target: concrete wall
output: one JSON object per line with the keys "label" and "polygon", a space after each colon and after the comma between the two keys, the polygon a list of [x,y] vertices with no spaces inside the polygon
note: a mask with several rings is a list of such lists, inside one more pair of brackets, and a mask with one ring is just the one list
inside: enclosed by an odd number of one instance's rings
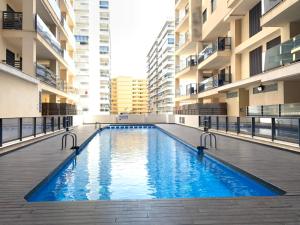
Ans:
{"label": "concrete wall", "polygon": [[152,123],[150,124],[157,123],[175,123],[175,119],[173,115],[135,115],[129,114],[131,115],[104,115],[90,116],[86,116],[83,118],[83,122],[86,123],[97,123],[95,122],[104,123]]}
{"label": "concrete wall", "polygon": [[[177,124],[181,124],[192,127],[198,128],[199,124],[199,116],[197,115],[175,115],[175,123]],[[180,117],[184,117],[185,119],[185,123],[180,123]]]}
{"label": "concrete wall", "polygon": [[26,117],[36,117],[41,115],[39,111],[39,92],[38,85],[34,84],[13,76],[14,75],[7,74],[0,70],[0,118]]}

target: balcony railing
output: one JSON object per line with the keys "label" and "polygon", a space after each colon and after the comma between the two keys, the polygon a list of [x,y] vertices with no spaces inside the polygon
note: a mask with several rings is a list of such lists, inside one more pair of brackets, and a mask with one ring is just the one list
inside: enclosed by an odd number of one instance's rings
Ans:
{"label": "balcony railing", "polygon": [[270,105],[252,106],[248,106],[247,109],[247,116],[251,116],[268,117],[272,116],[279,117],[300,117],[300,103],[294,103],[292,104],[284,104]]}
{"label": "balcony railing", "polygon": [[70,0],[64,0],[65,3],[68,9],[69,14],[73,21],[74,19],[75,21],[75,16],[74,9],[70,2]]}
{"label": "balcony railing", "polygon": [[61,11],[59,6],[56,0],[48,0],[48,1],[50,4],[55,13],[59,20],[60,22],[62,18],[62,16]]}
{"label": "balcony railing", "polygon": [[2,14],[3,21],[2,24],[3,29],[13,29],[20,30],[22,29],[22,25],[23,17],[22,12],[13,12],[3,11]]}
{"label": "balcony railing", "polygon": [[263,15],[270,11],[284,0],[264,0],[262,1],[263,7],[263,11],[262,13]]}
{"label": "balcony railing", "polygon": [[63,18],[62,17],[62,22],[61,22],[67,34],[68,38],[71,43],[71,44],[74,48],[76,46],[76,42],[75,37],[69,27],[65,19]]}
{"label": "balcony railing", "polygon": [[216,88],[220,87],[227,84],[231,83],[231,74],[217,74],[219,75],[215,75],[199,83],[199,89],[198,87],[199,93],[203,92]]}
{"label": "balcony railing", "polygon": [[178,26],[187,15],[188,15],[189,11],[189,4],[185,7],[184,12],[184,14],[180,16],[176,17],[175,22],[175,26]]}
{"label": "balcony railing", "polygon": [[267,71],[294,62],[300,60],[300,56],[294,52],[294,50],[300,47],[300,35],[298,35],[290,40],[273,47],[267,50],[265,56],[265,62],[264,71]]}
{"label": "balcony railing", "polygon": [[51,45],[56,52],[62,56],[63,55],[63,51],[59,42],[53,34],[49,29],[47,26],[39,16],[40,15],[36,15],[36,29],[39,34],[44,38],[46,42]]}
{"label": "balcony railing", "polygon": [[22,61],[21,60],[17,60],[11,61],[2,60],[2,63],[4,63],[13,67],[19,70],[22,70]]}
{"label": "balcony railing", "polygon": [[176,88],[176,97],[185,96],[189,96],[198,94],[197,93],[197,84],[195,83],[190,83],[192,84],[184,85],[180,86],[177,90]]}
{"label": "balcony railing", "polygon": [[180,42],[176,43],[176,50],[177,50],[183,46],[183,45],[187,43],[190,37],[189,32],[186,32],[185,34],[181,36],[179,41]]}
{"label": "balcony railing", "polygon": [[198,58],[198,64],[202,63],[205,60],[210,56],[215,53],[215,52],[220,51],[230,50],[231,48],[231,37],[218,37],[217,41],[209,45],[203,50],[199,53]]}
{"label": "balcony railing", "polygon": [[37,64],[36,67],[36,74],[38,79],[47,84],[61,91],[67,92],[66,91],[66,86],[64,81],[59,79],[53,72],[44,66],[40,64]]}
{"label": "balcony railing", "polygon": [[66,50],[63,50],[63,57],[67,63],[73,70],[74,72],[76,70],[74,61],[70,56]]}
{"label": "balcony railing", "polygon": [[181,64],[181,66],[176,68],[176,73],[182,72],[180,71],[187,69],[185,68],[193,67],[197,65],[197,57],[196,55],[192,55],[188,57],[187,57],[184,63]]}
{"label": "balcony railing", "polygon": [[77,114],[77,110],[75,105],[73,105],[65,103],[42,103],[42,115],[75,115]]}

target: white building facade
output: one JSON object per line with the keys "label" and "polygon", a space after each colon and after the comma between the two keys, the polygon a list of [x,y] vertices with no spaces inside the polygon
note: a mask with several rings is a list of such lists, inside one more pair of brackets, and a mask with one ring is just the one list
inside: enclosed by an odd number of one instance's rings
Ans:
{"label": "white building facade", "polygon": [[80,99],[78,105],[78,109],[79,113],[84,114],[96,115],[101,114],[110,114],[110,70],[111,72],[110,63],[110,23],[109,0],[97,0],[92,1],[88,0],[75,0],[74,6],[75,10],[76,22],[75,34],[77,50],[75,60],[77,71],[77,81],[79,85],[79,91]]}
{"label": "white building facade", "polygon": [[164,25],[162,29],[149,52],[147,56],[148,71],[148,75],[147,77],[148,81],[149,103],[149,112],[159,114],[172,114],[173,112],[175,96],[175,59],[174,54],[175,50],[174,39],[175,41],[174,32],[174,21],[167,21]]}

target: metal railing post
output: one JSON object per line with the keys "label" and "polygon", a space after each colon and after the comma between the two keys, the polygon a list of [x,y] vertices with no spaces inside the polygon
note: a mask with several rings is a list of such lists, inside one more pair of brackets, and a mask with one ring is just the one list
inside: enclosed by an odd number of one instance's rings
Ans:
{"label": "metal railing post", "polygon": [[198,126],[201,127],[201,116],[199,116],[199,122]]}
{"label": "metal railing post", "polygon": [[237,134],[240,134],[240,117],[237,117]]}
{"label": "metal railing post", "polygon": [[53,133],[54,131],[54,117],[51,117],[51,129]]}
{"label": "metal railing post", "polygon": [[272,137],[272,141],[274,141],[275,140],[276,130],[275,118],[271,118],[271,125]]}
{"label": "metal railing post", "polygon": [[216,117],[216,122],[217,130],[219,130],[219,116]]}
{"label": "metal railing post", "polygon": [[226,122],[225,121],[226,132],[228,132],[228,116],[226,116],[225,120]]}
{"label": "metal railing post", "polygon": [[2,147],[3,141],[3,132],[2,134],[3,130],[3,121],[1,117],[0,120],[0,147]]}
{"label": "metal railing post", "polygon": [[61,128],[61,124],[59,123],[61,123],[60,118],[61,120],[60,116],[56,119],[58,119],[58,130],[62,129]]}
{"label": "metal railing post", "polygon": [[33,120],[33,136],[36,137],[36,125],[37,125],[36,121],[36,117],[34,117]]}
{"label": "metal railing post", "polygon": [[300,117],[298,120],[298,143],[300,147]]}
{"label": "metal railing post", "polygon": [[46,119],[48,118],[44,117],[43,118],[43,131],[46,135],[47,132],[46,125]]}
{"label": "metal railing post", "polygon": [[282,109],[281,104],[279,104],[279,116],[280,118],[282,113],[281,112],[281,107]]}
{"label": "metal railing post", "polygon": [[23,127],[22,118],[19,118],[19,140],[22,141],[22,135]]}
{"label": "metal railing post", "polygon": [[66,126],[66,117],[64,115],[63,120],[63,127],[65,130]]}
{"label": "metal railing post", "polygon": [[251,133],[253,138],[255,135],[255,117],[252,117],[251,128],[252,128],[252,132]]}

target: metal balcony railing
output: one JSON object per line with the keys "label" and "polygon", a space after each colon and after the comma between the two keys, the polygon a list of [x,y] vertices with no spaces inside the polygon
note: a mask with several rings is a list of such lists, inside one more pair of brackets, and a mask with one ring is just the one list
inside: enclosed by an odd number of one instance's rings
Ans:
{"label": "metal balcony railing", "polygon": [[8,60],[2,60],[2,63],[4,63],[13,67],[19,70],[22,70],[22,61],[20,60],[6,61]]}
{"label": "metal balcony railing", "polygon": [[215,52],[220,51],[230,50],[231,48],[231,37],[218,37],[218,38],[216,41],[209,45],[199,53],[198,58],[198,64],[202,63],[205,60],[210,56],[215,53]]}
{"label": "metal balcony railing", "polygon": [[277,6],[279,4],[284,1],[282,0],[263,0],[262,2],[263,6],[263,10],[264,9],[262,13],[263,15],[267,13]]}
{"label": "metal balcony railing", "polygon": [[3,17],[2,24],[3,29],[12,29],[21,30],[22,28],[23,15],[22,12],[13,12],[3,11],[2,14],[2,19]]}

